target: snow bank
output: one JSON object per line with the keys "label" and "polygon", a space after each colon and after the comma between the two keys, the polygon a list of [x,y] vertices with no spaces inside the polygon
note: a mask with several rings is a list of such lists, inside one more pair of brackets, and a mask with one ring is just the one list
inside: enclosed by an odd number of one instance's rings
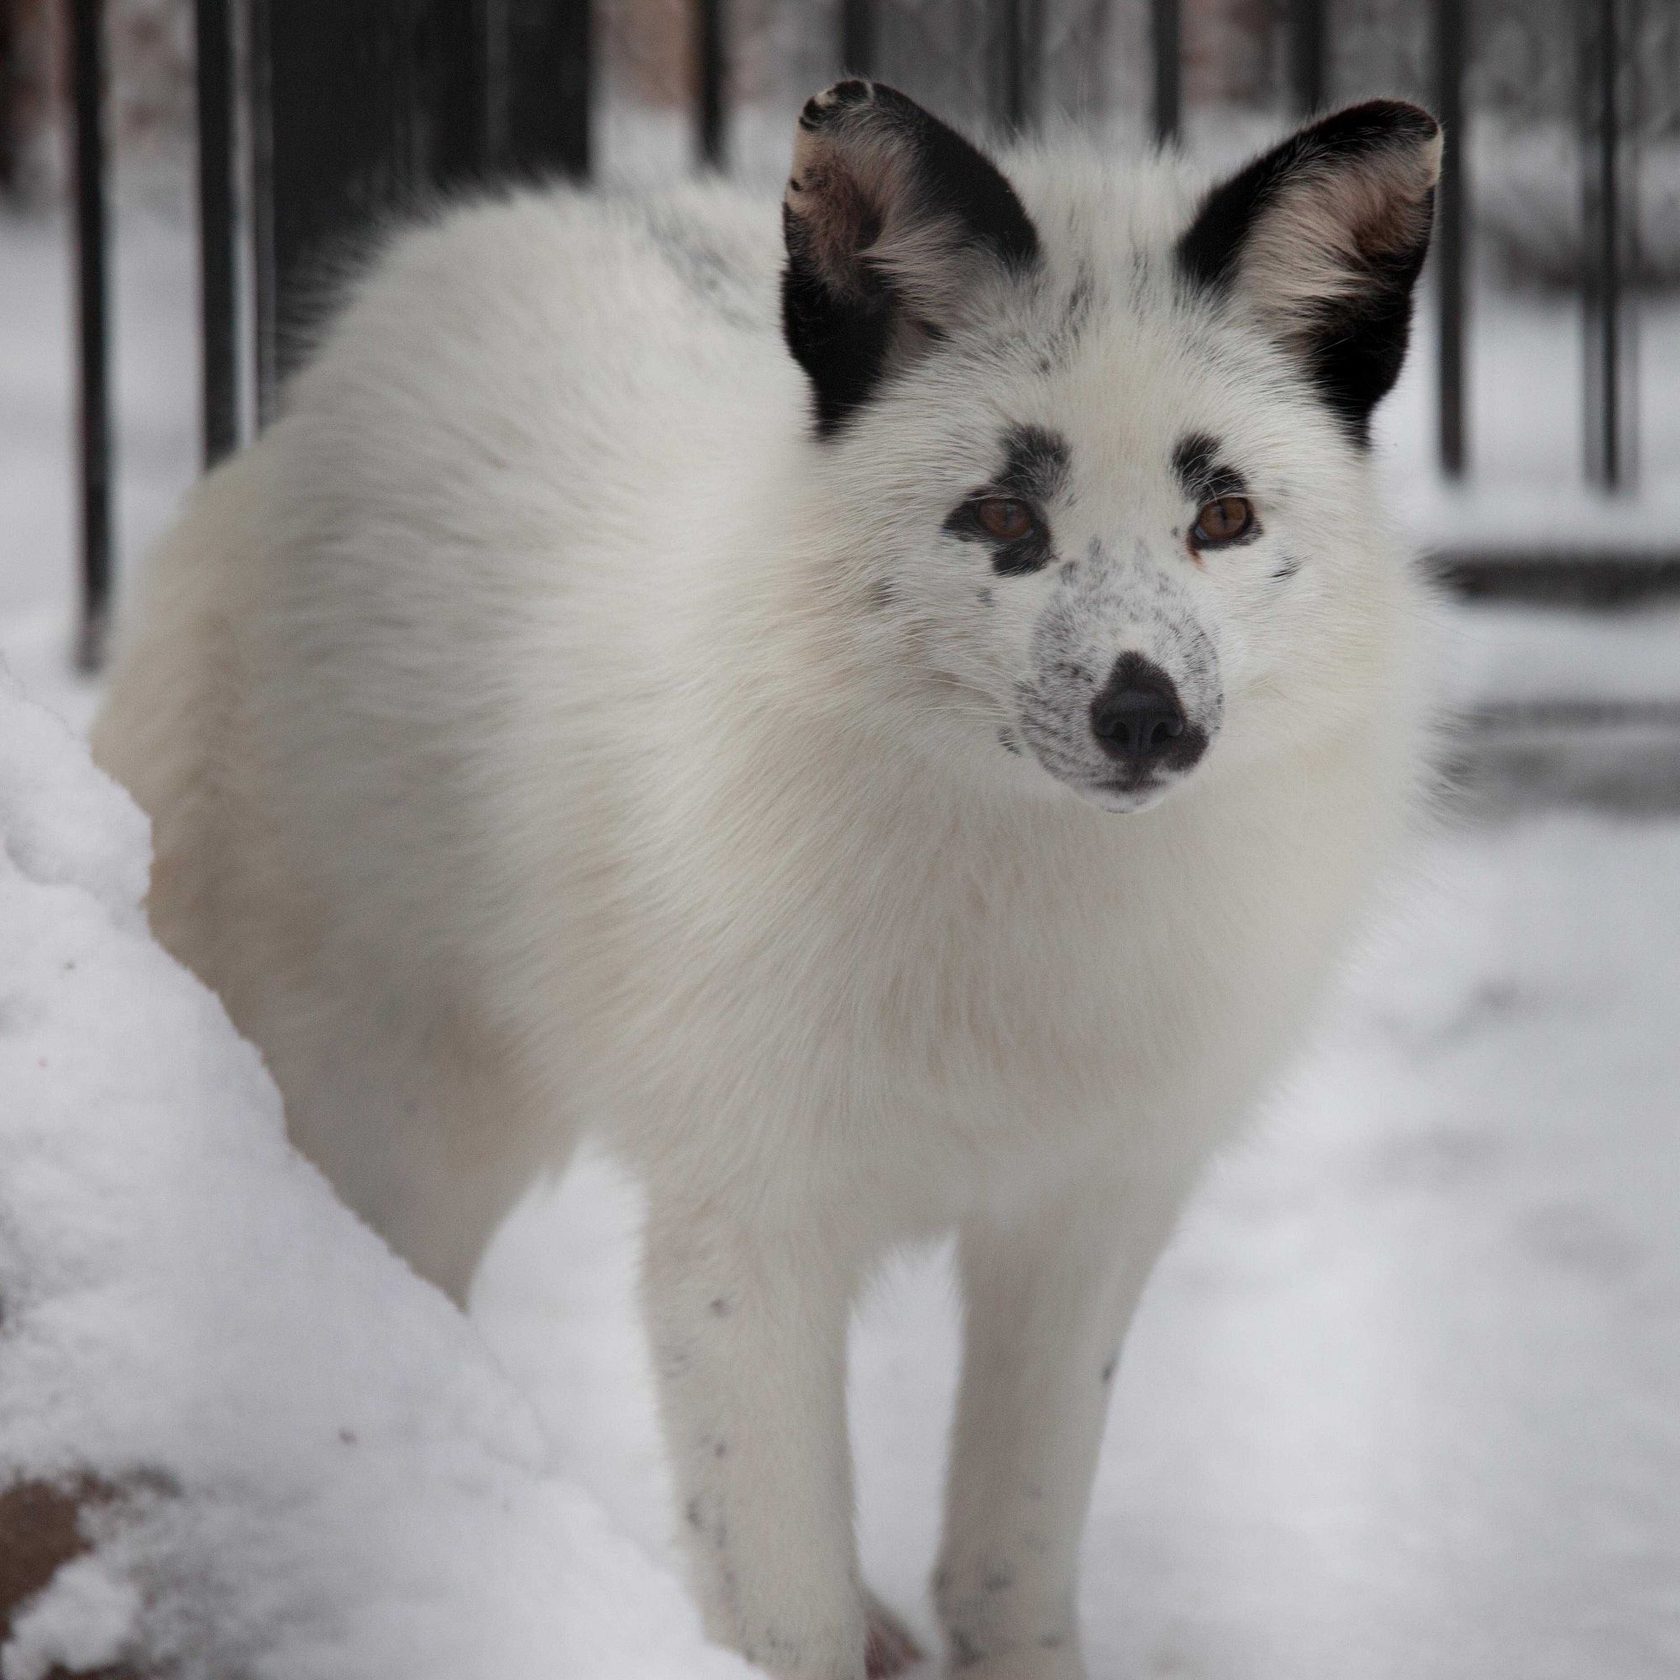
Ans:
{"label": "snow bank", "polygon": [[703,1642],[682,1589],[582,1493],[550,1472],[545,1434],[460,1313],[395,1259],[285,1143],[278,1092],[212,996],[149,938],[139,906],[146,885],[147,826],[127,797],[92,767],[80,742],[0,673],[0,1673],[7,1680],[103,1673],[307,1680],[727,1676],[748,1671]]}

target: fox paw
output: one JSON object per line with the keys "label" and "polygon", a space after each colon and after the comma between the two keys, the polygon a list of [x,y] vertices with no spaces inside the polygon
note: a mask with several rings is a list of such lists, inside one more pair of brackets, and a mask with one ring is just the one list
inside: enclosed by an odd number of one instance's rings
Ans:
{"label": "fox paw", "polygon": [[872,1594],[866,1594],[867,1625],[866,1672],[869,1680],[888,1680],[923,1662],[924,1653],[904,1624]]}

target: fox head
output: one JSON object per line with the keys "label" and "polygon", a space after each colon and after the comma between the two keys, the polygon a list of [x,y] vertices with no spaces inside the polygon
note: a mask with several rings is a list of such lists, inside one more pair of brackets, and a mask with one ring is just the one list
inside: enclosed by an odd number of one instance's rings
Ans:
{"label": "fox head", "polygon": [[809,378],[812,473],[825,522],[841,539],[838,586],[936,751],[1033,790],[1124,812],[1145,809],[1210,763],[1251,761],[1309,740],[1357,704],[1401,590],[1402,557],[1379,512],[1368,462],[1372,411],[1398,378],[1408,339],[1412,290],[1427,248],[1442,139],[1434,118],[1411,104],[1377,100],[1322,118],[1214,185],[1170,157],[1126,168],[1068,149],[1021,149],[998,163],[893,88],[853,79],[812,98],[801,113],[784,207],[783,329],[789,350]]}

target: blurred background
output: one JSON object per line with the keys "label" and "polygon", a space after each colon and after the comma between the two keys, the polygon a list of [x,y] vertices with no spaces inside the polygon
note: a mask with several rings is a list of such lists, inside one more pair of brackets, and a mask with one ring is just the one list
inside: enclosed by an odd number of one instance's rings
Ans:
{"label": "blurred background", "polygon": [[[1121,151],[1163,142],[1231,162],[1302,114],[1381,91],[1417,98],[1441,112],[1451,135],[1438,234],[1408,377],[1382,413],[1392,495],[1457,596],[1598,609],[1659,601],[1680,587],[1680,13],[1674,0],[539,0],[0,0],[0,438],[0,522],[10,535],[0,574],[12,659],[50,679],[67,636],[91,669],[115,601],[151,537],[201,465],[251,434],[268,408],[322,258],[437,187],[557,171],[619,187],[668,180],[698,169],[729,170],[773,190],[785,165],[791,112],[842,66],[887,78],[970,128],[999,134],[1079,126]],[[1488,692],[1480,673],[1453,697],[1474,715],[1479,782],[1507,798],[1566,788],[1624,802],[1680,798],[1665,654],[1652,674],[1645,645],[1586,674],[1557,622],[1497,658],[1524,666],[1533,691]]]}
{"label": "blurred background", "polygon": [[[845,68],[890,80],[973,132],[1088,130],[1118,153],[1165,143],[1231,163],[1313,110],[1383,92],[1421,99],[1446,119],[1449,163],[1411,363],[1380,415],[1377,455],[1389,494],[1444,585],[1439,683],[1453,717],[1443,815],[1257,1139],[1221,1165],[1159,1270],[1125,1360],[1092,1516],[1084,1600],[1095,1673],[1298,1680],[1656,1680],[1680,1673],[1680,116],[1680,5],[1673,0],[319,0],[315,0],[0,0],[0,659],[78,726],[96,704],[101,653],[150,542],[203,466],[253,435],[269,411],[322,256],[434,189],[556,172],[622,189],[723,169],[777,192],[799,103]],[[566,1466],[655,1551],[666,1546],[665,1500],[632,1298],[633,1197],[601,1161],[517,1213],[481,1278],[474,1316],[544,1407]],[[914,1612],[931,1549],[955,1341],[940,1254],[895,1267],[858,1329],[855,1411],[865,1553],[875,1580]]]}

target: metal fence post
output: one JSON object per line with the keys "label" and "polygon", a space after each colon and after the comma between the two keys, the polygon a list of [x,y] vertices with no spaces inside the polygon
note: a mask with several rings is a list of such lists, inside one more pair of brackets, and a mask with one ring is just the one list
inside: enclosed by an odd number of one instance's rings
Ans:
{"label": "metal fence post", "polygon": [[107,253],[108,221],[105,181],[103,7],[99,0],[74,0],[70,10],[72,91],[74,119],[75,221],[78,326],[80,522],[80,614],[75,661],[82,670],[95,669],[101,661],[109,615],[112,579],[112,534],[111,517],[112,439],[110,410]]}
{"label": "metal fence post", "polygon": [[839,53],[840,67],[847,73],[867,77],[873,73],[877,47],[875,0],[841,0]]}
{"label": "metal fence post", "polygon": [[1180,0],[1151,0],[1151,42],[1153,99],[1152,106],[1153,135],[1157,143],[1163,145],[1177,141],[1181,129],[1182,85]]}
{"label": "metal fence post", "polygon": [[17,94],[18,90],[17,49],[15,9],[11,3],[0,3],[0,194],[10,194],[17,188],[18,154]]}
{"label": "metal fence post", "polygon": [[484,9],[482,73],[490,128],[486,158],[491,167],[538,173],[559,169],[573,178],[587,178],[591,164],[593,22],[589,0],[478,0]]}
{"label": "metal fence post", "polygon": [[696,85],[696,149],[700,164],[706,169],[721,170],[727,165],[727,146],[725,82],[727,74],[727,14],[725,0],[695,0],[694,39]]}
{"label": "metal fence post", "polygon": [[991,118],[1005,132],[1016,133],[1036,125],[1040,114],[1040,69],[1044,20],[1041,0],[994,0],[988,8],[988,43]]}
{"label": "metal fence post", "polygon": [[1585,463],[1588,482],[1605,491],[1626,491],[1634,479],[1634,322],[1625,269],[1635,251],[1634,193],[1630,166],[1637,112],[1622,90],[1638,81],[1633,53],[1638,37],[1637,0],[1583,0],[1580,62],[1582,79],[1583,233],[1582,291],[1585,353],[1584,414]]}
{"label": "metal fence post", "polygon": [[302,347],[304,329],[328,297],[333,265],[434,189],[477,179],[484,174],[494,140],[507,144],[510,164],[538,168],[587,160],[587,101],[575,99],[563,111],[564,89],[544,88],[529,100],[492,102],[489,87],[492,18],[530,58],[522,73],[555,75],[556,39],[561,59],[578,24],[576,7],[547,5],[534,19],[526,6],[462,4],[457,0],[383,0],[377,5],[304,5],[291,0],[250,0],[252,43],[252,161],[259,416],[270,418],[278,385]]}
{"label": "metal fence post", "polygon": [[1468,283],[1466,233],[1468,209],[1466,110],[1463,94],[1467,51],[1465,0],[1436,0],[1434,39],[1436,104],[1445,135],[1441,178],[1437,194],[1435,252],[1438,355],[1438,455],[1443,472],[1451,479],[1463,478],[1468,466],[1467,396],[1466,392]]}
{"label": "metal fence post", "polygon": [[1327,0],[1289,0],[1288,31],[1290,93],[1295,112],[1308,116],[1324,107],[1327,95]]}
{"label": "metal fence post", "polygon": [[239,446],[241,429],[240,332],[241,316],[238,283],[238,210],[235,133],[235,58],[231,0],[196,0],[196,63],[203,455],[207,469]]}

